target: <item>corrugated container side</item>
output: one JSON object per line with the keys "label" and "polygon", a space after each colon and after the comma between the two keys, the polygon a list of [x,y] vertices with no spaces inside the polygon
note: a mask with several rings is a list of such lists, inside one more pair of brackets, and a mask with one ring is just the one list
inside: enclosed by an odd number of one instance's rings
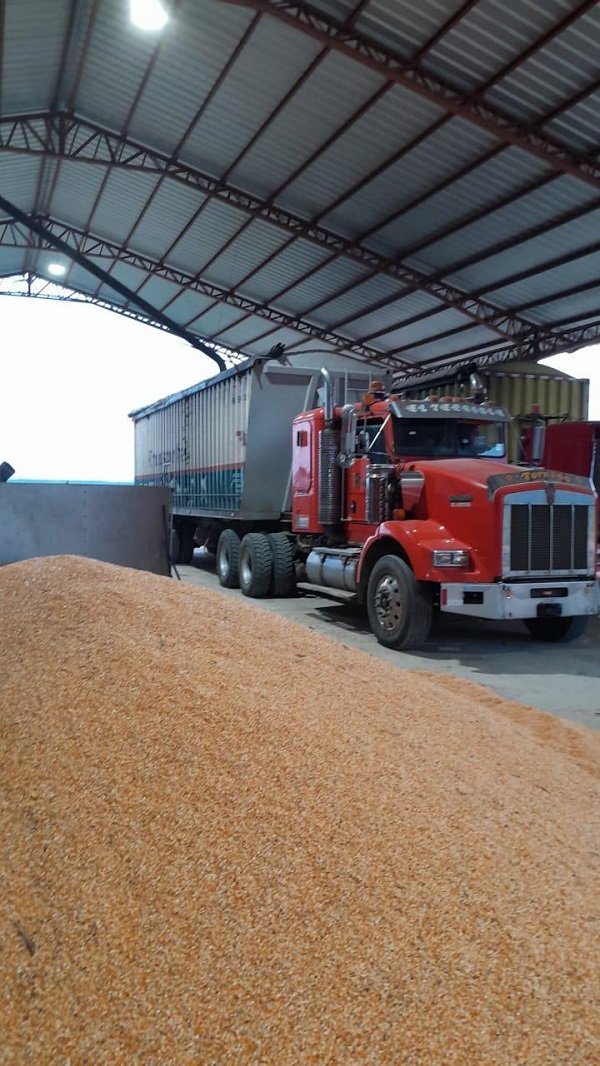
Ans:
{"label": "corrugated container side", "polygon": [[[534,406],[538,406],[541,416],[563,416],[570,420],[588,419],[589,383],[587,379],[574,379],[550,367],[538,368],[534,365],[513,371],[498,371],[485,375],[490,400],[506,407],[514,417],[530,414]],[[519,426],[516,420],[509,427],[509,457],[513,462],[519,459]]]}
{"label": "corrugated container side", "polygon": [[[510,369],[480,372],[486,383],[489,401],[506,408],[515,419],[520,415],[528,415],[534,406],[539,407],[540,414],[547,416],[564,416],[569,420],[586,420],[588,416],[589,396],[589,380],[573,378],[552,367],[529,363],[514,363]],[[508,440],[508,455],[511,462],[519,459],[519,427],[516,421],[509,425]],[[420,387],[415,395],[423,397],[433,393],[439,394],[445,390],[452,393],[456,384],[449,380],[433,384],[428,387]]]}
{"label": "corrugated container side", "polygon": [[[173,492],[173,512],[180,515],[215,515],[257,520],[277,521],[286,507],[291,461],[292,421],[296,414],[317,404],[320,374],[316,366],[284,366],[268,364],[224,377],[159,402],[132,415],[135,422],[135,477],[138,484],[169,486]],[[350,371],[344,372],[341,362],[332,372],[337,402],[343,404],[347,388],[347,398],[354,400],[367,389],[370,372],[356,372],[356,362],[350,360]]]}
{"label": "corrugated container side", "polygon": [[240,506],[244,479],[245,449],[251,393],[252,374],[246,373],[214,383],[210,388],[185,394],[172,402],[135,420],[135,475],[137,483],[167,485],[174,491],[174,509],[178,511],[205,510],[237,510]]}

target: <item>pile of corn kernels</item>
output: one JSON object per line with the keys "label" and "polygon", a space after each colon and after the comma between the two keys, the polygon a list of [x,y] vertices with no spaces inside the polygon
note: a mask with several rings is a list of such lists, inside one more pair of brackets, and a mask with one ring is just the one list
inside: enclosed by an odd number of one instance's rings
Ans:
{"label": "pile of corn kernels", "polygon": [[469,683],[427,674],[400,672],[243,602],[139,572],[68,556],[17,563],[0,571],[0,1062],[14,1064],[345,1064],[514,1064],[572,1066],[600,1062],[598,934],[600,736],[502,700]]}

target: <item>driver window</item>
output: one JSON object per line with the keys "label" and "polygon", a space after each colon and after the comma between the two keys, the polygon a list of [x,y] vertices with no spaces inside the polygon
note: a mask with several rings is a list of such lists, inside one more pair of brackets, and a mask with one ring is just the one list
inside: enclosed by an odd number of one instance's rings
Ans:
{"label": "driver window", "polygon": [[[379,420],[360,425],[357,434],[357,453],[363,455],[368,454],[372,463],[385,463],[389,462],[389,458],[386,448],[384,432],[380,432],[383,422]],[[374,440],[375,442],[374,447],[372,447]]]}

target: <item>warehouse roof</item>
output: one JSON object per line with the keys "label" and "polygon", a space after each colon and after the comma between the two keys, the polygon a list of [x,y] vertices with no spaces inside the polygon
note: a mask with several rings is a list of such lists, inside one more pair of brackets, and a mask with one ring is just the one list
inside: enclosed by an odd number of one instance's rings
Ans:
{"label": "warehouse roof", "polygon": [[48,293],[48,266],[63,258],[65,291],[94,299],[217,347],[228,362],[241,355],[264,355],[277,343],[291,351],[339,351],[408,371],[474,358],[489,362],[515,356],[535,358],[582,346],[600,337],[600,204],[598,40],[600,36],[600,5],[589,0],[313,0],[163,0],[171,15],[163,31],[143,32],[130,21],[128,0],[0,0],[2,47],[0,93],[0,276],[20,275],[28,291]]}

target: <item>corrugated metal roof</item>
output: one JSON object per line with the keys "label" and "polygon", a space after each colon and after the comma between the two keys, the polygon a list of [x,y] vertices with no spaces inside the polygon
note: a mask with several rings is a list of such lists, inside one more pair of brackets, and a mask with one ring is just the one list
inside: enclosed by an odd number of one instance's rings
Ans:
{"label": "corrugated metal roof", "polygon": [[[315,215],[323,211],[403,149],[407,147],[442,117],[443,113],[439,107],[426,100],[412,101],[407,91],[397,87],[389,89],[346,131],[327,148],[316,162],[295,179],[280,197],[280,202],[294,210],[307,211]],[[338,88],[338,97],[345,95],[344,82]],[[354,232],[357,225],[351,225],[348,232]],[[381,88],[383,82],[379,78],[376,87]],[[361,151],[357,153],[357,143],[361,144]],[[340,222],[346,233],[345,220]]]}
{"label": "corrugated metal roof", "polygon": [[[371,0],[357,20],[356,27],[379,43],[390,47],[403,59],[408,60],[434,37],[440,26],[444,25],[452,15],[461,8],[464,0],[419,0],[418,4],[411,0]],[[350,15],[356,5],[350,1],[345,8],[346,16]],[[326,10],[326,4],[318,3],[319,10]]]}
{"label": "corrugated metal roof", "polygon": [[[170,22],[164,35],[153,67],[131,120],[131,135],[143,143],[155,146],[165,151],[171,151],[184,135],[197,112],[205,103],[225,65],[230,59],[252,21],[253,13],[240,7],[232,9],[228,18],[223,20],[218,4],[204,0],[183,0],[180,17]],[[185,142],[181,154],[183,158],[206,165],[211,161],[205,149],[213,138],[201,138],[193,142]],[[220,136],[227,137],[228,124],[221,123]],[[131,36],[125,28],[124,36]]]}
{"label": "corrugated metal roof", "polygon": [[[482,258],[479,262],[457,274],[448,274],[450,280],[469,289],[498,288],[503,279],[518,272],[528,271],[535,272],[541,269],[554,258],[583,250],[597,235],[600,222],[600,209],[596,209],[583,217],[518,245],[518,254],[511,248],[488,258]],[[570,265],[568,275],[569,283],[574,268]],[[562,270],[563,278],[566,271]]]}
{"label": "corrugated metal roof", "polygon": [[429,54],[427,66],[465,92],[474,91],[500,72],[520,54],[552,29],[570,9],[576,6],[577,0],[521,0],[480,0],[458,24],[448,32]]}
{"label": "corrugated metal roof", "polygon": [[[366,270],[360,264],[338,258],[329,263],[330,257],[323,249],[300,240],[292,244],[252,277],[245,286],[248,295],[261,300],[267,300],[292,285],[285,295],[285,307],[292,311],[300,311],[334,294],[337,290],[366,276]],[[317,267],[321,268],[304,280],[300,280],[306,273]]]}
{"label": "corrugated metal roof", "polygon": [[[294,30],[268,20],[261,20],[227,77],[218,89],[186,143],[184,157],[192,162],[220,173],[228,171],[249,142],[276,107],[281,97],[304,71],[319,50],[318,45],[306,37],[295,40]],[[273,189],[279,182],[277,174],[271,180],[270,167],[265,166],[262,181]],[[286,55],[286,63],[274,61],[274,57]]]}
{"label": "corrugated metal roof", "polygon": [[[491,211],[475,222],[465,225],[460,231],[427,246],[421,254],[439,268],[447,268],[466,257],[476,254],[485,257],[489,249],[509,239],[518,240],[523,233],[543,223],[549,224],[563,215],[579,208],[591,210],[593,206],[600,206],[600,194],[590,187],[579,183],[568,175],[518,198],[495,211]],[[513,260],[515,254],[520,255],[516,243],[510,253]],[[569,224],[566,228],[574,233],[577,229]],[[557,255],[562,249],[557,246]]]}
{"label": "corrugated metal roof", "polygon": [[529,277],[509,285],[499,285],[488,290],[487,298],[509,308],[512,304],[529,303],[534,300],[545,299],[553,294],[568,288],[586,285],[600,276],[600,250],[579,257],[571,262],[567,272],[562,266],[551,269],[540,269]]}
{"label": "corrugated metal roof", "polygon": [[[34,13],[31,6],[25,3],[14,3],[5,5],[4,18],[4,40],[10,43],[10,48],[4,48],[2,63],[2,114],[11,114],[37,111],[49,106],[58,83],[63,45],[67,31],[70,5],[69,0],[53,0],[53,3],[37,4]],[[32,14],[36,20],[32,26]]]}
{"label": "corrugated metal roof", "polygon": [[404,204],[423,194],[429,186],[449,177],[457,170],[480,157],[494,145],[493,138],[485,132],[457,118],[446,124],[388,168],[354,196],[333,212],[326,214],[327,224],[337,229],[357,235],[375,226]]}
{"label": "corrugated metal roof", "polygon": [[[24,156],[13,156],[10,161],[3,159],[0,152],[0,193],[10,200],[19,202],[27,213],[32,212],[35,201],[35,195],[42,165],[41,159]],[[4,213],[0,208],[0,217],[4,217]],[[0,246],[0,265],[2,250]]]}
{"label": "corrugated metal roof", "polygon": [[572,144],[578,152],[588,153],[596,150],[600,140],[600,90],[588,94],[581,102],[570,108],[566,112],[546,124],[545,129],[551,135],[566,143]]}
{"label": "corrugated metal roof", "polygon": [[[72,6],[67,0],[7,0],[0,84],[0,193],[22,211],[49,219],[54,232],[79,247],[79,230],[89,231],[96,264],[111,271],[103,286],[79,266],[69,269],[68,285],[122,305],[125,298],[110,290],[110,276],[129,286],[177,323],[246,353],[266,351],[278,338],[301,347],[322,348],[321,330],[334,331],[340,341],[388,351],[400,348],[417,362],[513,343],[537,322],[551,331],[599,315],[595,231],[600,219],[600,185],[597,51],[600,6],[576,16],[581,0],[419,0],[348,0],[312,0],[312,32],[295,15],[295,8],[265,3],[271,14],[219,0],[181,0],[163,34],[144,34],[131,26],[124,0]],[[8,270],[43,271],[48,251],[32,252],[22,230],[0,230],[0,275]],[[195,278],[259,305],[245,311],[190,287]],[[280,311],[302,321],[298,332],[278,326]],[[381,59],[406,66],[395,85]],[[318,12],[336,22],[319,38]],[[554,135],[568,150],[543,142]],[[522,124],[541,122],[530,134]]]}
{"label": "corrugated metal roof", "polygon": [[200,198],[198,206],[203,208],[201,212],[182,238],[175,245],[168,259],[172,264],[195,275],[209,260],[219,253],[225,242],[237,232],[246,219],[245,215],[217,201]]}
{"label": "corrugated metal roof", "polygon": [[[319,311],[320,318],[335,322],[350,319],[344,327],[344,331],[354,338],[358,338],[371,332],[395,324],[404,319],[435,309],[443,310],[443,305],[431,295],[421,292],[412,292],[397,299],[398,287],[391,278],[376,277],[369,280],[349,294],[331,301]],[[384,300],[392,301],[370,312],[364,309],[377,304]]]}
{"label": "corrugated metal roof", "polygon": [[[555,39],[549,42],[542,52],[535,54],[487,94],[489,101],[528,121],[540,117],[574,95],[598,77],[598,42],[600,38],[600,11],[596,8],[582,15],[575,24],[569,27]],[[570,132],[568,126],[563,132],[566,143],[570,143]],[[549,13],[544,2],[544,14]]]}
{"label": "corrugated metal roof", "polygon": [[123,241],[133,226],[157,184],[156,176],[139,173],[129,174],[125,170],[113,169],[109,174],[100,199],[95,207],[90,223],[90,230],[117,241]]}
{"label": "corrugated metal roof", "polygon": [[52,215],[59,221],[69,220],[72,225],[78,228],[85,227],[109,170],[103,166],[80,166],[68,160],[63,160],[60,169],[60,179],[55,186],[52,203]]}
{"label": "corrugated metal roof", "polygon": [[[361,108],[370,101],[385,82],[368,70],[361,70],[354,76],[352,61],[331,53],[321,61],[287,105],[259,138],[248,154],[232,171],[232,180],[242,186],[256,188],[268,196],[287,183],[315,152],[325,147],[338,130]],[[294,180],[284,194],[278,194],[282,204],[301,204],[303,209],[316,214],[328,189],[322,189],[320,201],[314,190],[320,188],[324,176],[311,167],[306,199],[300,191],[306,173]],[[368,156],[360,159],[354,151],[354,158],[349,167],[366,172]],[[335,149],[326,149],[319,161],[330,158]],[[327,181],[334,175],[335,163],[330,169],[326,163]],[[345,183],[352,181],[352,168]]]}
{"label": "corrugated metal roof", "polygon": [[[415,207],[409,207],[415,198],[411,197],[400,205],[401,215],[397,220],[380,229],[369,239],[369,243],[387,254],[407,254],[414,245],[419,246],[447,228],[463,222],[466,228],[473,214],[493,215],[495,203],[514,197],[517,204],[522,189],[527,188],[530,183],[553,174],[540,160],[528,156],[518,149],[510,147],[477,166],[458,180],[452,181],[436,193],[427,196],[424,201],[419,197]],[[450,237],[450,244],[455,243],[458,255],[465,230],[461,228]],[[436,253],[428,248],[426,252],[420,253],[419,258],[425,261],[430,257],[437,264]],[[581,186],[587,196],[587,189]]]}

